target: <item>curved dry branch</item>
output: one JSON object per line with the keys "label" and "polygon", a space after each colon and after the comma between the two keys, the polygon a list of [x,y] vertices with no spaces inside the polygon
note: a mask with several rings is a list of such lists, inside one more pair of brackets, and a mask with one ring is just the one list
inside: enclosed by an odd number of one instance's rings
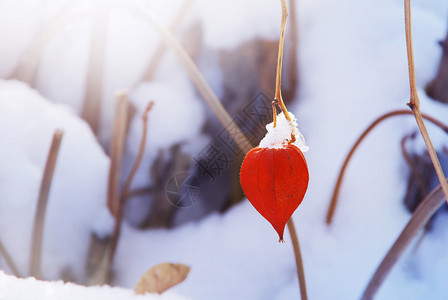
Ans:
{"label": "curved dry branch", "polygon": [[363,294],[362,299],[365,300],[372,299],[389,273],[411,242],[412,240],[425,225],[441,205],[445,202],[443,191],[440,185],[433,190],[430,194],[426,196],[420,205],[419,205],[409,221],[400,235],[384,258],[375,272]]}
{"label": "curved dry branch", "polygon": [[[331,224],[335,211],[337,205],[340,188],[346,170],[349,162],[355,151],[368,134],[379,124],[383,121],[392,117],[402,115],[412,115],[412,112],[408,110],[397,110],[385,114],[374,120],[355,142],[345,159],[341,169],[339,173],[337,181],[334,189],[329,207],[326,218],[326,222],[329,226]],[[434,118],[423,113],[422,117],[434,124],[443,130],[448,134],[448,126]]]}

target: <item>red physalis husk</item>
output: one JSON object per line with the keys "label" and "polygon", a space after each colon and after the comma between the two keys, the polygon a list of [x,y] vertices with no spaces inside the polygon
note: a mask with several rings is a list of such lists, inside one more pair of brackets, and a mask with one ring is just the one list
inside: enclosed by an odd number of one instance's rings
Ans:
{"label": "red physalis husk", "polygon": [[251,203],[260,214],[270,222],[279,235],[279,241],[283,242],[283,235],[285,226],[288,221],[303,199],[307,189],[309,179],[309,175],[306,161],[300,149],[293,145],[289,144],[281,148],[264,148],[256,147],[248,152],[242,164],[240,176],[241,185],[246,196]]}

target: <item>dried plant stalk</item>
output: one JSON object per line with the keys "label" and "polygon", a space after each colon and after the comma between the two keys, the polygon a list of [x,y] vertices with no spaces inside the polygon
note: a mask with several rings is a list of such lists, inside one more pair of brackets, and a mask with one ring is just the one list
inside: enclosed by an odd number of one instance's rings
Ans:
{"label": "dried plant stalk", "polygon": [[301,299],[304,300],[308,299],[306,285],[304,270],[300,246],[294,223],[292,218],[290,218],[287,223],[293,245],[293,247],[295,255],[296,267],[297,271],[300,290]]}
{"label": "dried plant stalk", "polygon": [[112,139],[110,147],[110,165],[108,183],[108,198],[107,205],[112,215],[117,219],[118,212],[120,205],[120,177],[122,158],[125,144],[128,115],[128,110],[129,106],[126,92],[122,91],[116,94],[116,106]]}
{"label": "dried plant stalk", "polygon": [[276,76],[275,93],[274,100],[277,100],[279,105],[288,121],[291,121],[291,118],[289,114],[282,98],[281,87],[282,64],[283,58],[283,54],[285,34],[286,24],[288,13],[288,8],[286,0],[281,0],[282,8],[282,13],[281,28],[279,41],[279,45]]}
{"label": "dried plant stalk", "polygon": [[[368,134],[379,124],[385,120],[395,116],[404,115],[412,115],[412,112],[408,110],[397,110],[385,114],[379,117],[371,123],[368,127],[355,142],[345,159],[338,176],[338,178],[333,192],[326,219],[326,222],[329,226],[332,222],[335,211],[337,205],[339,193],[343,178],[349,162],[355,151]],[[423,113],[422,117],[434,124],[443,130],[448,134],[448,126],[434,118]]]}
{"label": "dried plant stalk", "polygon": [[103,77],[104,70],[105,52],[108,23],[108,12],[101,11],[97,11],[92,21],[92,32],[90,42],[90,51],[87,76],[86,81],[86,86],[83,105],[82,107],[81,116],[90,126],[94,134],[98,137],[100,122],[102,97]]}
{"label": "dried plant stalk", "polygon": [[117,213],[114,231],[112,238],[109,256],[110,266],[112,265],[115,256],[116,250],[120,236],[121,230],[121,224],[123,216],[123,211],[126,200],[134,177],[141,163],[143,157],[146,144],[148,125],[148,116],[149,112],[154,104],[152,100],[147,106],[142,116],[143,123],[143,127],[142,138],[140,144],[138,153],[136,159],[132,168],[127,178],[121,194],[120,201]]}
{"label": "dried plant stalk", "polygon": [[142,117],[143,123],[143,128],[142,137],[137,156],[136,160],[128,176],[124,185],[122,194],[121,198],[122,206],[128,197],[131,185],[135,175],[141,163],[143,157],[146,144],[147,135],[148,127],[148,115],[154,104],[154,101],[151,101],[146,107]]}
{"label": "dried plant stalk", "polygon": [[433,164],[447,202],[448,204],[448,185],[437,155],[433,146],[422,117],[420,109],[420,102],[418,96],[415,75],[415,67],[414,63],[412,39],[411,18],[411,5],[410,0],[405,0],[405,19],[406,41],[410,87],[410,101],[408,105],[412,110],[421,134],[424,140],[430,157]]}
{"label": "dried plant stalk", "polygon": [[21,277],[21,275],[18,269],[11,256],[7,250],[4,246],[2,242],[0,240],[0,253],[3,257],[6,263],[12,272],[16,277]]}
{"label": "dried plant stalk", "polygon": [[57,128],[54,133],[47,159],[41,183],[39,195],[35,214],[32,237],[30,257],[30,274],[37,278],[41,278],[41,257],[44,226],[47,204],[53,176],[63,135],[63,131]]}
{"label": "dried plant stalk", "polygon": [[440,185],[433,190],[430,194],[426,196],[422,202],[417,208],[410,220],[381,263],[374,274],[363,294],[362,299],[365,300],[372,299],[389,273],[411,242],[412,240],[425,225],[441,205],[445,202],[443,191]]}

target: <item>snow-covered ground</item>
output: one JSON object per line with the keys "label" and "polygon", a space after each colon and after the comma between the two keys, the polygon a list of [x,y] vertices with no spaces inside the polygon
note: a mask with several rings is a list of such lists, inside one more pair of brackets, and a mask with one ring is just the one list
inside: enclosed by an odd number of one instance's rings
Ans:
{"label": "snow-covered ground", "polygon": [[[408,100],[408,82],[404,29],[403,2],[396,0],[305,1],[297,1],[299,40],[298,52],[300,80],[299,93],[289,109],[296,117],[310,149],[306,154],[310,175],[309,189],[302,204],[293,216],[301,244],[308,289],[309,299],[358,299],[373,272],[410,217],[402,202],[409,172],[400,152],[400,138],[416,129],[415,121],[409,116],[398,117],[379,126],[360,147],[350,163],[343,185],[333,224],[330,228],[323,222],[337,173],[348,150],[363,129],[379,115],[393,109],[404,109]],[[64,128],[65,134],[51,192],[45,230],[43,272],[46,279],[56,279],[62,270],[70,269],[76,278],[82,279],[90,233],[94,230],[105,232],[110,228],[105,210],[107,175],[109,161],[85,123],[74,115],[80,111],[88,50],[89,20],[82,19],[68,27],[53,39],[43,53],[36,86],[44,98],[20,82],[0,81],[0,208],[0,239],[10,251],[23,274],[27,274],[30,234],[39,185],[52,133],[57,128]],[[125,223],[115,262],[114,285],[133,288],[140,277],[150,267],[164,261],[180,262],[191,266],[191,271],[185,282],[173,288],[174,292],[192,299],[298,299],[299,293],[291,242],[287,233],[284,244],[279,244],[275,232],[246,200],[222,214],[217,213],[174,229],[138,230]],[[151,164],[157,149],[185,140],[191,153],[197,153],[205,143],[199,132],[209,112],[173,55],[166,53],[163,66],[153,82],[141,85],[131,93],[131,98],[140,113],[148,100],[156,100],[150,127],[148,153],[143,164]],[[418,247],[412,244],[380,289],[377,299],[446,299],[448,292],[446,281],[448,274],[448,217],[446,211],[435,222]],[[275,39],[279,32],[280,1],[216,1],[196,0],[186,18],[186,24],[198,18],[204,23],[204,46],[213,49],[233,48],[255,37]],[[111,18],[103,98],[105,105],[100,139],[103,144],[110,138],[114,91],[135,85],[157,44],[155,36],[147,35],[148,26],[131,14],[116,9]],[[448,5],[446,1],[414,0],[413,5],[413,25],[416,71],[423,111],[445,121],[448,114],[447,105],[435,104],[424,95],[424,86],[435,74],[441,51],[436,42],[445,36]],[[0,37],[9,42],[0,46],[0,77],[9,76],[36,32],[36,24],[45,24],[57,10],[52,5],[64,3],[56,0],[0,0]],[[66,299],[50,293],[73,293],[78,300],[88,293],[96,294],[94,299],[131,299],[131,292],[119,289],[99,288],[87,289],[59,283],[38,283],[31,279],[19,280],[0,273],[0,299],[28,299],[23,290],[35,290],[36,299]],[[167,25],[182,1],[140,1]],[[133,158],[140,138],[141,123],[134,121],[129,135],[128,152]],[[220,71],[212,66],[202,66],[218,95],[220,91]],[[438,148],[448,140],[437,128],[427,125]],[[148,180],[147,168],[135,178],[140,185]],[[412,151],[423,151],[422,142],[417,140]],[[0,268],[9,271],[1,257]],[[162,115],[171,108],[172,115]]]}
{"label": "snow-covered ground", "polygon": [[122,288],[105,286],[99,287],[86,287],[60,281],[56,282],[40,281],[33,278],[19,279],[5,274],[4,272],[0,271],[0,299],[11,300],[37,300],[41,299],[52,300],[71,300],[75,299],[92,300],[104,299],[115,300],[186,300],[188,299],[171,292],[167,292],[162,295],[153,294],[137,295],[131,290]]}

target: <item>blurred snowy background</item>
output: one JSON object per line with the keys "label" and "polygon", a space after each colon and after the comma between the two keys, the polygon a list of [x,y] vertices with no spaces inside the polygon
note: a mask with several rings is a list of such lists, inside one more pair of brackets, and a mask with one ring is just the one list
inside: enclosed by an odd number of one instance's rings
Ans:
{"label": "blurred snowy background", "polygon": [[[29,277],[30,242],[39,189],[53,132],[59,127],[65,131],[52,183],[45,222],[42,256],[42,279],[70,281],[81,284],[99,283],[92,278],[106,253],[115,222],[106,205],[110,196],[110,159],[117,91],[126,90],[129,98],[125,141],[118,182],[122,188],[137,155],[142,133],[142,114],[151,99],[155,104],[149,115],[147,141],[144,156],[127,198],[121,235],[108,284],[132,289],[146,270],[161,262],[184,263],[192,268],[186,280],[168,292],[163,299],[297,299],[299,295],[292,244],[287,234],[285,244],[279,244],[274,230],[252,207],[239,188],[239,169],[243,156],[225,136],[224,128],[205,101],[177,56],[161,42],[160,34],[152,27],[152,18],[172,31],[234,120],[255,146],[264,135],[263,126],[271,120],[269,98],[273,96],[281,11],[279,0],[174,0],[98,1],[45,0],[0,0],[0,241],[17,266],[20,276]],[[404,28],[403,0],[333,1],[291,0],[285,47],[283,93],[287,107],[294,113],[311,150],[306,153],[311,179],[304,201],[293,216],[298,230],[310,299],[358,299],[373,273],[411,216],[404,199],[422,199],[422,192],[412,192],[413,179],[400,147],[401,139],[417,130],[414,119],[406,115],[387,121],[372,132],[351,161],[342,188],[333,224],[327,227],[325,217],[337,175],[347,152],[360,134],[377,116],[395,109],[406,109],[409,93]],[[377,299],[447,299],[448,266],[448,217],[445,204],[428,229],[410,247],[380,289]],[[415,0],[413,4],[413,33],[417,81],[424,112],[448,123],[447,94],[443,88],[434,92],[439,101],[430,98],[428,84],[441,73],[443,48],[448,18],[448,2]],[[30,279],[22,281],[0,273],[0,299],[43,299],[53,292],[66,299],[60,284],[42,286]],[[191,205],[172,205],[167,196],[171,179],[192,174],[199,189]],[[426,180],[428,191],[435,187],[422,140],[419,136],[405,144],[405,151],[414,158]],[[72,294],[84,299],[130,299],[131,293],[112,288],[103,294],[94,289],[89,297],[82,288],[69,286]],[[430,134],[443,161],[448,140],[441,130],[428,124]],[[1,254],[0,268],[9,274],[14,274]]]}

